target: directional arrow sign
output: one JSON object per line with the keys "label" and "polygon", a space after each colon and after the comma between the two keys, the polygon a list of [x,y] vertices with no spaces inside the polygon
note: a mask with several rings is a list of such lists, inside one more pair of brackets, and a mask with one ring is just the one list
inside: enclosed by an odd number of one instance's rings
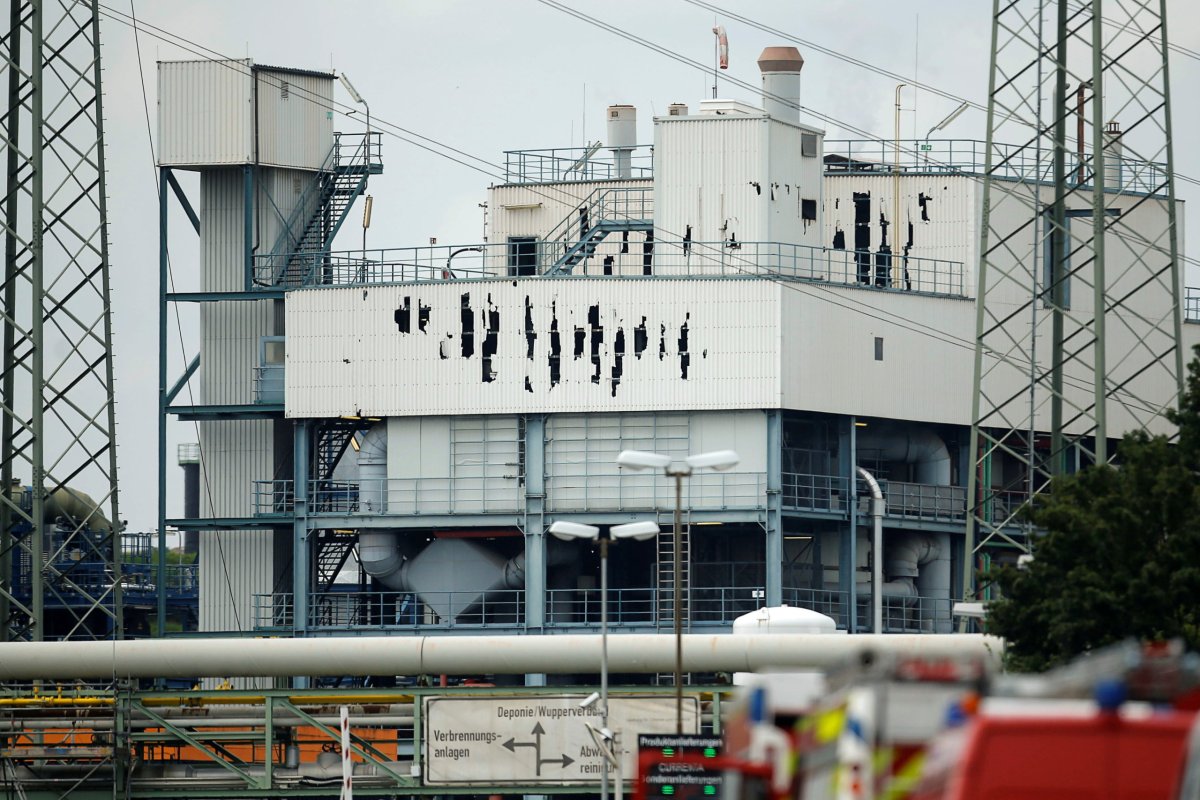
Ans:
{"label": "directional arrow sign", "polygon": [[[589,785],[600,783],[602,758],[587,730],[587,723],[599,727],[601,720],[598,707],[580,708],[584,694],[536,696],[446,696],[425,698],[423,708],[423,779],[427,785],[515,784],[520,785]],[[636,746],[638,733],[673,733],[675,724],[674,697],[610,697],[609,727],[619,733],[624,775],[633,776],[636,763]],[[684,716],[685,731],[698,730],[698,700],[685,697]]]}

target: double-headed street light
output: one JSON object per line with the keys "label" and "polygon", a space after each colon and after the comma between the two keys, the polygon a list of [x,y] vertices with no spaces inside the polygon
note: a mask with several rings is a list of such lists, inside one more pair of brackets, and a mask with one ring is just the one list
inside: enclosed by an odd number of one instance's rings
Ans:
{"label": "double-headed street light", "polygon": [[[608,677],[607,636],[608,550],[610,541],[628,539],[643,541],[651,539],[659,533],[659,527],[655,522],[647,520],[618,525],[609,528],[606,536],[601,536],[601,527],[566,521],[554,521],[548,531],[561,540],[599,540],[601,568],[601,633],[602,638],[600,702],[603,732],[608,730]],[[607,800],[610,760],[606,755],[602,760],[602,799]],[[618,771],[618,783],[621,778]]]}
{"label": "double-headed street light", "polygon": [[688,456],[681,465],[675,467],[671,456],[646,451],[624,450],[619,453],[616,462],[618,466],[638,470],[650,469],[657,470],[661,469],[665,475],[675,479],[675,502],[673,524],[673,602],[674,632],[676,644],[675,672],[674,677],[676,697],[676,733],[681,735],[683,731],[682,652],[682,630],[681,543],[680,539],[682,510],[682,479],[690,476],[695,470],[707,468],[722,471],[736,466],[740,459],[734,450],[724,450]]}

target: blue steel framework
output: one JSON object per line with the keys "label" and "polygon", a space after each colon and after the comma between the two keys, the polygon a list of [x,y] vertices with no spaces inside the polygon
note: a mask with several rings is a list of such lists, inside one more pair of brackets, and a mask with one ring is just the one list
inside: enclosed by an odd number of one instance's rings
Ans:
{"label": "blue steel framework", "polygon": [[[270,496],[287,498],[245,518],[167,519],[164,493],[160,495],[160,531],[170,526],[183,530],[292,529],[292,592],[286,597],[288,632],[299,635],[330,632],[312,624],[312,599],[331,590],[314,575],[331,530],[508,527],[523,533],[527,563],[520,629],[530,632],[554,631],[555,625],[548,615],[549,591],[546,584],[546,530],[551,517],[602,525],[630,520],[640,508],[608,513],[552,513],[547,510],[545,415],[524,416],[525,485],[519,508],[501,513],[396,515],[372,514],[331,506],[311,493],[330,476],[314,469],[314,455],[330,428],[346,421],[308,420],[293,422],[290,436],[294,467],[290,481],[271,481]],[[782,462],[785,411],[765,411],[768,458],[764,492],[752,502],[734,503],[718,510],[696,509],[691,512],[691,523],[717,522],[757,526],[763,531],[762,580],[753,599],[771,606],[798,599],[806,589],[785,585],[783,540],[786,526],[816,523],[836,526],[840,532],[839,564],[857,563],[857,531],[865,513],[858,505],[856,429],[860,423],[852,417],[836,417],[838,475],[799,475],[784,472]],[[169,385],[166,361],[167,308],[170,303],[239,302],[284,297],[281,287],[256,285],[254,277],[264,256],[254,256],[249,233],[245,242],[246,287],[244,291],[168,293],[167,213],[170,187],[197,233],[201,223],[171,172],[164,167],[160,203],[160,301],[160,481],[166,481],[165,425],[168,414],[183,420],[281,419],[284,407],[279,403],[188,407],[173,402],[199,365],[195,358],[177,381]],[[884,481],[885,491],[909,500],[891,505],[888,528],[941,531],[961,536],[965,523],[965,497],[938,498],[927,510],[920,507],[929,487]],[[837,575],[843,625],[851,630],[861,630],[852,569],[840,568]],[[835,509],[801,499],[814,482],[834,482],[841,500]],[[244,167],[247,231],[253,214],[253,169]],[[828,168],[834,173],[855,172],[868,168],[848,163]],[[960,562],[962,540],[953,536],[955,560]],[[264,607],[276,609],[278,597],[271,597]],[[887,286],[867,286],[868,290],[895,291]],[[730,280],[756,279],[743,275],[723,278]],[[165,536],[160,536],[159,548],[165,550]],[[331,271],[330,285],[340,283]],[[963,492],[963,486],[941,488]]]}

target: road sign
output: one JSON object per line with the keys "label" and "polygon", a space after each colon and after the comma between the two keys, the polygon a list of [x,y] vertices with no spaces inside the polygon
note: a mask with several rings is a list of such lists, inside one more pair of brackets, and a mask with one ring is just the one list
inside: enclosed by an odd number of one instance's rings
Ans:
{"label": "road sign", "polygon": [[[519,785],[587,785],[600,783],[603,759],[586,726],[602,727],[598,704],[581,707],[585,694],[533,696],[429,696],[423,701],[423,774],[426,785],[514,784]],[[609,699],[609,728],[618,734],[624,780],[635,777],[637,735],[643,733],[674,733],[676,709],[674,697],[614,696]],[[698,731],[699,705],[696,697],[684,697],[684,731]]]}
{"label": "road sign", "polygon": [[643,734],[638,735],[639,762],[646,768],[639,770],[639,778],[643,787],[643,797],[649,800],[688,800],[719,796],[722,784],[722,771],[705,765],[705,761],[718,759],[722,751],[721,736],[661,734]]}

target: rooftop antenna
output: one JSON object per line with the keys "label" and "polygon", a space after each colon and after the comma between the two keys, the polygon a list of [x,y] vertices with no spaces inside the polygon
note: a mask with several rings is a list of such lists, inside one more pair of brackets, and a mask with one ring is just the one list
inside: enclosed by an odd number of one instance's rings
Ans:
{"label": "rooftop antenna", "polygon": [[712,31],[715,37],[714,42],[714,48],[713,99],[717,99],[717,93],[718,69],[724,70],[728,70],[728,42],[726,32],[723,26],[719,25],[714,25]]}

